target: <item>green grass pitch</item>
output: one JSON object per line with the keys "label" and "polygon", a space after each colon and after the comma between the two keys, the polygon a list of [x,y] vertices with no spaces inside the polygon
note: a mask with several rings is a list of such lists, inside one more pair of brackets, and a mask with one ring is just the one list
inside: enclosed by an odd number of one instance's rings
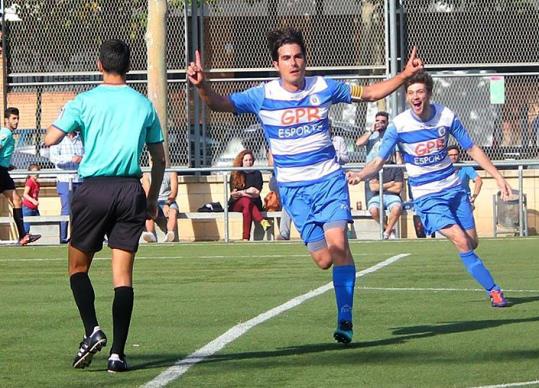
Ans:
{"label": "green grass pitch", "polygon": [[[470,387],[539,380],[539,239],[521,239],[483,239],[477,251],[504,289],[512,307],[504,309],[491,308],[486,295],[465,271],[454,248],[445,240],[352,242],[358,272],[399,254],[409,255],[357,280],[354,310],[354,342],[346,347],[332,340],[336,313],[333,289],[254,327],[171,382],[170,387]],[[141,246],[135,266],[135,307],[126,352],[132,370],[123,374],[106,373],[106,361],[110,345],[96,355],[89,369],[73,370],[71,363],[82,335],[82,326],[69,287],[65,247],[0,247],[0,387],[140,386],[154,379],[174,364],[239,324],[331,281],[331,272],[316,269],[301,243],[277,243],[208,243]],[[90,275],[96,294],[96,307],[100,325],[112,340],[111,305],[113,295],[110,268],[110,250],[106,248],[96,256]]]}

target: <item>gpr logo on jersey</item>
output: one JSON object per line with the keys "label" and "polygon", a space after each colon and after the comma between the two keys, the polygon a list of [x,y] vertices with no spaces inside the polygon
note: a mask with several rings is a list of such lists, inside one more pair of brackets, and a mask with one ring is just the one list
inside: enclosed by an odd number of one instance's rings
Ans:
{"label": "gpr logo on jersey", "polygon": [[444,151],[429,155],[424,156],[420,156],[414,157],[413,162],[414,165],[419,166],[426,165],[430,165],[442,162],[446,157],[447,153],[444,149]]}
{"label": "gpr logo on jersey", "polygon": [[418,143],[415,146],[414,151],[415,155],[420,156],[426,155],[431,153],[440,151],[446,148],[446,143],[445,136],[441,138],[435,139],[424,142]]}
{"label": "gpr logo on jersey", "polygon": [[281,125],[292,125],[300,123],[305,123],[310,122],[317,121],[321,119],[320,110],[318,107],[306,107],[302,108],[297,108],[284,110],[281,116]]}
{"label": "gpr logo on jersey", "polygon": [[305,137],[310,135],[314,133],[323,131],[324,127],[322,123],[312,124],[313,125],[307,124],[296,127],[279,128],[278,133],[279,138],[296,138]]}

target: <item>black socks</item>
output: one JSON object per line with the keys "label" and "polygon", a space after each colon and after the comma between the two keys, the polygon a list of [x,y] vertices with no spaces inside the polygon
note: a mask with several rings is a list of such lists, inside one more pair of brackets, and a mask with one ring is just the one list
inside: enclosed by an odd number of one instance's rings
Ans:
{"label": "black socks", "polygon": [[113,342],[110,353],[115,353],[124,358],[124,349],[128,334],[134,302],[134,293],[132,287],[123,286],[115,288],[115,294],[112,307],[113,323]]}
{"label": "black socks", "polygon": [[74,298],[84,325],[86,336],[89,337],[93,332],[94,327],[98,325],[94,304],[95,296],[92,285],[87,273],[83,272],[72,274],[70,278],[70,283]]}
{"label": "black socks", "polygon": [[19,236],[19,240],[21,240],[25,235],[24,227],[23,218],[22,208],[13,208],[13,215],[16,226]]}

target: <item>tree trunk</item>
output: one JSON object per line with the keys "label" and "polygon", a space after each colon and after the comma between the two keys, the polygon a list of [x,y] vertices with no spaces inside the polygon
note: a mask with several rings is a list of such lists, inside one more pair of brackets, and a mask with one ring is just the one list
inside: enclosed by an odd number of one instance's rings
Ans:
{"label": "tree trunk", "polygon": [[163,130],[166,161],[167,168],[169,166],[168,137],[167,112],[167,89],[166,54],[166,26],[167,4],[167,0],[148,0],[148,21],[146,34],[148,74],[148,97],[152,102],[156,110]]}

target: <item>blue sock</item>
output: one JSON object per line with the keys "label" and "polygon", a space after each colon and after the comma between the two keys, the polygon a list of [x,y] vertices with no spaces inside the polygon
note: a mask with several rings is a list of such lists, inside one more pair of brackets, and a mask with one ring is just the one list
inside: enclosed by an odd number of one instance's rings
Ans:
{"label": "blue sock", "polygon": [[496,285],[490,273],[481,260],[473,251],[463,253],[459,253],[460,257],[468,272],[472,275],[475,280],[479,283],[488,291],[498,287]]}
{"label": "blue sock", "polygon": [[352,312],[356,270],[354,265],[347,265],[343,266],[333,266],[333,282],[335,291],[338,313],[338,321],[352,321]]}

